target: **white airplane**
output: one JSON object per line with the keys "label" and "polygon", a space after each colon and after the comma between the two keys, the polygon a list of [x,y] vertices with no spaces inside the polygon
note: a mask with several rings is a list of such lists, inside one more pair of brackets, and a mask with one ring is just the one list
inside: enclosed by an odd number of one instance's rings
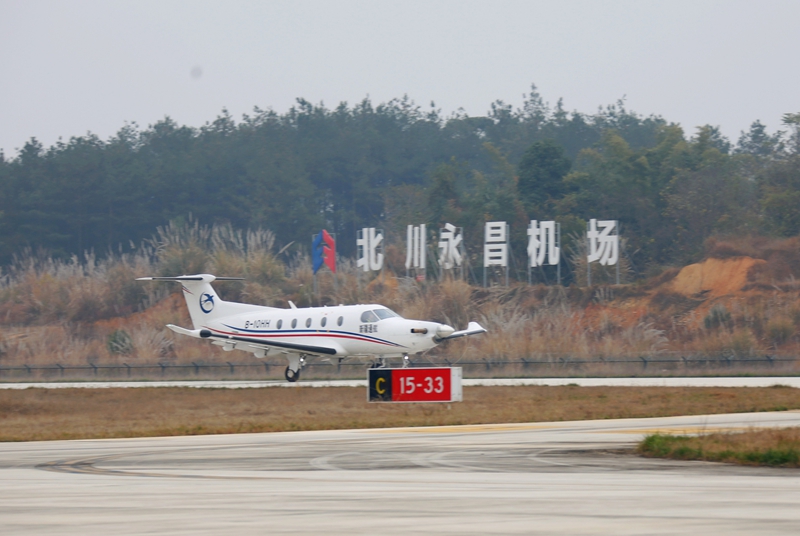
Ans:
{"label": "white airplane", "polygon": [[242,280],[238,278],[217,277],[207,274],[173,277],[142,277],[137,281],[175,281],[181,284],[194,329],[167,324],[168,328],[177,333],[196,338],[207,339],[229,351],[236,349],[253,353],[257,358],[264,358],[271,352],[285,355],[288,360],[285,376],[289,382],[296,382],[307,357],[313,357],[342,359],[351,357],[384,359],[402,357],[428,350],[443,341],[486,332],[477,322],[470,322],[465,330],[457,331],[449,325],[425,321],[405,319],[386,307],[376,304],[324,307],[298,308],[290,301],[291,309],[285,309],[222,301],[211,286],[212,281]]}

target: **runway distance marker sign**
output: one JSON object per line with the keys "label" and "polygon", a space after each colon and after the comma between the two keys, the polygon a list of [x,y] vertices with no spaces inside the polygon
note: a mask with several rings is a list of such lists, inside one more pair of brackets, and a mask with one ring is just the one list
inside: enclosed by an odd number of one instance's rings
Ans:
{"label": "runway distance marker sign", "polygon": [[438,367],[436,368],[380,368],[368,370],[368,402],[447,402],[462,401],[462,369],[458,367]]}

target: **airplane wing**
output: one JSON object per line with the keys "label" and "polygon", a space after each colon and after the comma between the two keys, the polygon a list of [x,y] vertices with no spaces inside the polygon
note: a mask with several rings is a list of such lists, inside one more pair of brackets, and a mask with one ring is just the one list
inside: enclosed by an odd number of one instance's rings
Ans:
{"label": "airplane wing", "polygon": [[271,341],[243,336],[233,335],[216,334],[207,329],[201,329],[191,330],[170,324],[166,327],[177,333],[196,338],[207,338],[217,341],[228,341],[241,342],[258,347],[276,348],[284,350],[288,350],[294,353],[325,356],[330,356],[338,354],[338,349],[331,347],[298,344],[279,341]]}
{"label": "airplane wing", "polygon": [[469,322],[468,326],[466,330],[458,331],[453,333],[448,336],[440,338],[441,341],[448,340],[465,336],[473,335],[487,332],[488,331],[479,324],[480,323],[474,322]]}

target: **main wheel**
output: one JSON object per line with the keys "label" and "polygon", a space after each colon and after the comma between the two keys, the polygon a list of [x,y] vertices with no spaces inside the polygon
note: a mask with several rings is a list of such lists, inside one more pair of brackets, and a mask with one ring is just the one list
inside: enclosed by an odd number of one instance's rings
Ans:
{"label": "main wheel", "polygon": [[293,371],[288,365],[285,371],[285,377],[287,381],[291,382],[295,382],[299,379],[300,373],[300,371]]}

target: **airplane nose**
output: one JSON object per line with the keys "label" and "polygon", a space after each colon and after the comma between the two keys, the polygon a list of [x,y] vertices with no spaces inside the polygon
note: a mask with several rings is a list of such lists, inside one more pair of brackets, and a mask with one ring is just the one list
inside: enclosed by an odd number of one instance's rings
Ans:
{"label": "airplane nose", "polygon": [[455,329],[450,326],[445,324],[441,324],[437,329],[436,336],[440,338],[446,337],[454,333]]}

